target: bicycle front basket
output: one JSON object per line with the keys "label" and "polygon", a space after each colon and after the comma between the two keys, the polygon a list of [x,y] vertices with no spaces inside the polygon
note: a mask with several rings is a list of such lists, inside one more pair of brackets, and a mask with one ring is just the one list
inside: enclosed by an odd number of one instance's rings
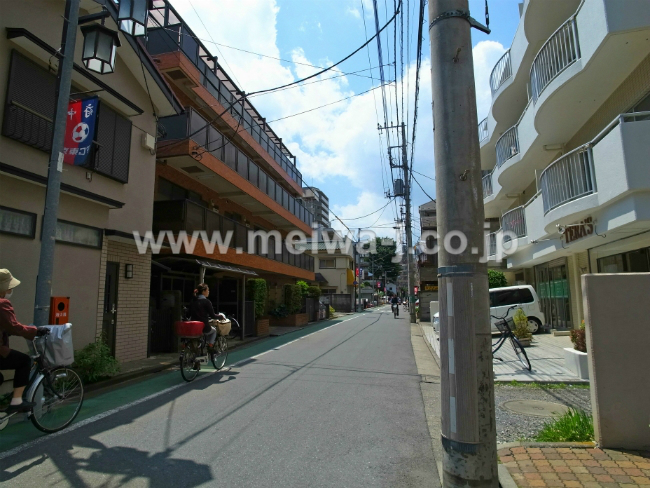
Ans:
{"label": "bicycle front basket", "polygon": [[38,346],[34,351],[32,343],[28,341],[29,348],[32,355],[37,354],[42,354],[43,363],[45,367],[50,368],[61,366],[70,366],[74,361],[74,351],[72,337],[72,324],[68,323],[63,325],[51,325],[45,326],[50,330],[50,334],[46,336],[36,337],[34,341]]}
{"label": "bicycle front basket", "polygon": [[511,318],[506,319],[501,319],[496,322],[495,325],[500,332],[506,332],[509,328],[511,331],[514,327],[514,320]]}

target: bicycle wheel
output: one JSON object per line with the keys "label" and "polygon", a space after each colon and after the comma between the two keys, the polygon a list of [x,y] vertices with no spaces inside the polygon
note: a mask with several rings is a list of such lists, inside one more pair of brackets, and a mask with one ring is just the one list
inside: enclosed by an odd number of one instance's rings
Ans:
{"label": "bicycle wheel", "polygon": [[525,369],[531,372],[532,367],[524,348],[518,340],[514,337],[510,337],[513,348],[519,360]]}
{"label": "bicycle wheel", "polygon": [[239,324],[237,320],[233,317],[232,317],[227,318],[231,321],[231,330],[228,334],[230,338],[234,339],[240,335],[241,329]]}
{"label": "bicycle wheel", "polygon": [[181,353],[180,362],[180,371],[182,376],[185,381],[190,382],[194,380],[198,374],[198,369],[194,369],[195,361],[195,354],[191,350],[187,349]]}
{"label": "bicycle wheel", "polygon": [[228,355],[228,347],[227,340],[225,336],[218,336],[214,348],[215,352],[211,354],[211,361],[216,371],[223,369]]}
{"label": "bicycle wheel", "polygon": [[82,381],[78,374],[72,369],[62,367],[49,372],[44,373],[33,390],[34,394],[27,400],[36,403],[30,416],[32,422],[36,428],[46,433],[52,433],[64,429],[76,418],[82,406],[84,397],[84,389]]}

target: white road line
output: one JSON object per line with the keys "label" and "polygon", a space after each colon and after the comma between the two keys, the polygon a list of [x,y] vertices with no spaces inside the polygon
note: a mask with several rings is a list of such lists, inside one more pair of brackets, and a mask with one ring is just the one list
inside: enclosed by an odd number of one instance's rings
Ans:
{"label": "white road line", "polygon": [[[44,442],[48,440],[73,431],[90,424],[127,409],[178,389],[184,387],[188,387],[191,383],[183,382],[126,404],[106,411],[79,422],[73,424],[64,430],[38,438],[9,450],[0,453],[0,460],[12,456]],[[205,375],[200,376],[194,381],[199,381],[211,377],[212,374],[221,374],[228,371],[242,363],[246,362],[264,355],[310,336],[346,322],[363,316],[362,314],[336,323],[317,331],[313,332],[295,340],[278,347],[251,357],[230,365],[228,369],[217,371],[212,371]],[[0,439],[2,435],[0,432]]]}

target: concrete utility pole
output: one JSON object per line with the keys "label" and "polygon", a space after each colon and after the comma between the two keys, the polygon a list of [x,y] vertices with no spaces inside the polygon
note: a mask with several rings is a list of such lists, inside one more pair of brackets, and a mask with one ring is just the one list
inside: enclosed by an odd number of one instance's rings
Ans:
{"label": "concrete utility pole", "polygon": [[[471,26],[488,31],[469,16],[468,0],[429,0],[431,58],[438,223],[441,245],[438,270],[440,296],[441,396],[443,460],[443,486],[448,487],[498,488],[495,417],[487,270],[487,264],[479,262],[485,245],[483,230],[484,217],[471,38]],[[459,237],[452,237],[454,232],[462,233],[468,242],[464,252],[449,252],[447,248],[460,249],[462,241]]]}
{"label": "concrete utility pole", "polygon": [[414,262],[412,238],[411,203],[411,192],[409,180],[409,171],[406,144],[406,137],[405,124],[401,123],[402,137],[402,152],[405,192],[406,220],[407,261],[408,263],[408,287],[409,303],[410,323],[416,323],[415,300],[416,300],[414,290],[415,285],[414,274]]}

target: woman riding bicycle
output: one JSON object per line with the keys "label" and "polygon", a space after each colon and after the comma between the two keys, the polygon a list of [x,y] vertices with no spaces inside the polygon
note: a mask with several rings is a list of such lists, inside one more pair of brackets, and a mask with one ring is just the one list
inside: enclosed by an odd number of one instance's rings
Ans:
{"label": "woman riding bicycle", "polygon": [[209,349],[212,349],[216,340],[217,332],[216,328],[210,325],[210,320],[223,318],[216,315],[211,302],[208,298],[210,290],[207,284],[203,283],[203,284],[198,285],[194,292],[195,297],[190,304],[190,313],[192,320],[199,321],[204,323],[203,333],[206,337],[206,341]]}
{"label": "woman riding bicycle", "polygon": [[0,370],[15,369],[13,384],[14,388],[11,402],[6,411],[7,413],[28,411],[36,405],[31,402],[23,401],[22,396],[26,385],[27,385],[32,362],[28,355],[9,348],[9,335],[19,336],[32,341],[38,335],[45,335],[49,333],[49,329],[42,327],[28,326],[20,324],[17,319],[12,305],[9,299],[13,296],[13,290],[21,283],[6,269],[0,269],[0,330],[2,334],[0,344]]}

